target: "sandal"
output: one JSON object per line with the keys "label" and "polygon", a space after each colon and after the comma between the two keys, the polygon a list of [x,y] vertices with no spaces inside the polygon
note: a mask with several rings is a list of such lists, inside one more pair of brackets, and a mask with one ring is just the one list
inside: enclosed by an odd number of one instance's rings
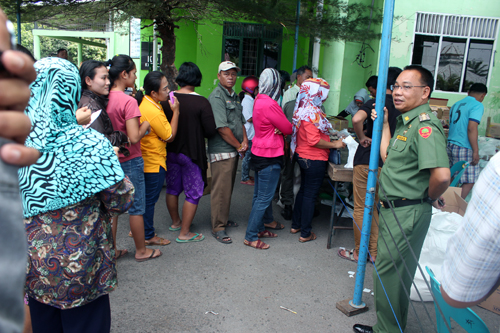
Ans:
{"label": "sandal", "polygon": [[269,229],[276,230],[281,230],[285,228],[286,227],[282,224],[275,221],[272,221],[276,223],[274,227],[270,226],[270,224],[264,224],[265,227]]}
{"label": "sandal", "polygon": [[226,226],[227,227],[238,227],[239,225],[239,224],[233,221],[229,220],[228,219]]}
{"label": "sandal", "polygon": [[306,242],[316,240],[317,237],[312,231],[311,234],[309,237],[305,238],[300,237],[299,240],[299,242],[303,243]]}
{"label": "sandal", "polygon": [[168,229],[171,231],[177,231],[181,230],[181,226],[177,227],[172,227],[171,225]]}
{"label": "sandal", "polygon": [[[142,262],[158,258],[162,255],[161,251],[154,248],[150,256],[149,257],[140,259],[136,258],[134,259],[138,262]],[[155,256],[155,253],[158,253],[159,251],[159,255]]]}
{"label": "sandal", "polygon": [[342,258],[343,259],[348,260],[354,262],[359,262],[354,258],[353,253],[354,255],[354,249],[348,250],[343,249],[339,249],[338,252],[338,256]]}
{"label": "sandal", "polygon": [[121,258],[127,254],[128,254],[128,250],[124,249],[122,250],[116,250],[115,252],[115,256],[116,260],[120,259]]}
{"label": "sandal", "polygon": [[[172,242],[168,240],[160,237],[159,236],[157,240],[152,240],[154,237],[153,238],[149,240],[145,240],[145,245],[148,246],[165,246],[171,243]],[[157,237],[156,235],[155,237]]]}
{"label": "sandal", "polygon": [[269,249],[270,247],[269,245],[263,242],[260,239],[255,242],[257,243],[251,244],[254,242],[250,242],[246,240],[244,240],[244,245],[246,245],[252,247],[256,249],[265,250]]}
{"label": "sandal", "polygon": [[291,228],[290,231],[290,233],[295,234],[301,231],[300,227],[299,229],[297,229]]}
{"label": "sandal", "polygon": [[266,230],[259,232],[257,235],[258,238],[273,238],[278,237],[278,235],[267,230]]}
{"label": "sandal", "polygon": [[212,232],[212,236],[218,241],[221,243],[226,244],[231,244],[232,242],[231,238],[228,236],[225,230],[221,230],[217,232]]}

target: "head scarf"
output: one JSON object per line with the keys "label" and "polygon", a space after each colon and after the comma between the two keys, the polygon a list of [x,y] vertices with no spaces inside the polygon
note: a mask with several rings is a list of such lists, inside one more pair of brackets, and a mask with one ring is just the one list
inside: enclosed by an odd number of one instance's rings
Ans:
{"label": "head scarf", "polygon": [[77,124],[75,113],[77,104],[81,93],[81,87],[78,69],[68,61],[60,58],[53,57],[43,59],[35,63],[37,77],[31,86],[32,95],[25,111],[32,123],[31,133],[26,140],[26,146],[35,148],[42,153],[36,164],[19,169],[20,190],[23,202],[23,212],[25,217],[29,217],[75,204],[115,184],[124,178],[124,173],[109,141],[103,135],[92,129],[85,129]]}
{"label": "head scarf", "polygon": [[358,112],[359,108],[356,103],[356,100],[359,100],[363,102],[363,104],[368,101],[369,97],[369,95],[365,88],[358,90],[354,96],[354,98],[352,102],[346,107],[345,111],[351,115],[352,116]]}
{"label": "head scarf", "polygon": [[331,123],[326,118],[326,114],[322,111],[321,106],[328,96],[330,86],[326,81],[320,78],[311,78],[303,82],[296,100],[292,122],[293,128],[293,132],[291,144],[292,156],[296,147],[296,136],[302,121],[310,122],[316,126],[321,133],[328,135],[329,131],[332,127]]}
{"label": "head scarf", "polygon": [[267,95],[276,101],[279,99],[280,95],[281,77],[279,72],[275,69],[271,68],[265,68],[261,74],[259,80],[259,94],[263,94]]}

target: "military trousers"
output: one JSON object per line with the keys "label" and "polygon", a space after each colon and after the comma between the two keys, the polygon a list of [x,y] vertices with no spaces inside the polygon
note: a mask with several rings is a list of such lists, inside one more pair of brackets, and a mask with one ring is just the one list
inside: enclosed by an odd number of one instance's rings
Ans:
{"label": "military trousers", "polygon": [[[377,323],[373,328],[373,332],[386,333],[393,333],[404,331],[406,327],[409,303],[409,299],[405,291],[410,295],[410,289],[415,273],[422,246],[430,224],[432,209],[431,205],[425,203],[395,208],[394,210],[408,240],[407,243],[390,208],[381,208],[379,222],[378,253],[375,264],[377,270],[373,270],[374,290]],[[417,261],[412,256],[408,243],[415,253]],[[404,265],[403,259],[409,268],[409,274]],[[394,267],[392,260],[396,263]],[[400,282],[400,275],[403,283]],[[401,255],[398,254],[398,248]]]}

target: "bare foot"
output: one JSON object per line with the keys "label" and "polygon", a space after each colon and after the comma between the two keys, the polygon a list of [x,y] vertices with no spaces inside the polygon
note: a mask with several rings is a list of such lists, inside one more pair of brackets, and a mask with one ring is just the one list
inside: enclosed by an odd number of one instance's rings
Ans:
{"label": "bare foot", "polygon": [[135,257],[136,260],[141,260],[149,258],[156,258],[162,255],[162,253],[160,250],[145,248],[147,249],[143,252],[145,253],[140,253],[136,252]]}

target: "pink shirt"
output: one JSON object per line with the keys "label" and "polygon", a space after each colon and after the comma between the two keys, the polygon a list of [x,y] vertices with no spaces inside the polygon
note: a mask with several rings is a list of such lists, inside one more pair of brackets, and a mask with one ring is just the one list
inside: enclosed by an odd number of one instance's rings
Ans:
{"label": "pink shirt", "polygon": [[329,154],[329,149],[324,149],[313,147],[322,139],[325,141],[330,142],[330,139],[328,135],[324,134],[313,124],[309,122],[305,121],[301,121],[300,126],[297,133],[297,142],[296,153],[300,155],[300,158],[303,158],[313,160],[327,161]]}
{"label": "pink shirt", "polygon": [[276,157],[284,155],[284,143],[283,136],[275,133],[274,134],[275,128],[279,129],[284,135],[288,135],[292,134],[292,125],[287,119],[283,111],[276,101],[264,94],[259,94],[255,100],[253,110],[253,123],[255,131],[255,135],[252,141],[252,146],[251,150],[254,155],[262,157]]}
{"label": "pink shirt", "polygon": [[[112,123],[114,130],[122,131],[127,134],[126,127],[126,121],[135,117],[139,126],[141,114],[136,99],[128,95],[121,91],[110,91],[108,105],[106,109]],[[130,156],[126,157],[119,153],[119,158],[120,164],[134,158],[142,156],[141,149],[141,145],[140,141],[135,144],[127,148],[130,152]]]}

